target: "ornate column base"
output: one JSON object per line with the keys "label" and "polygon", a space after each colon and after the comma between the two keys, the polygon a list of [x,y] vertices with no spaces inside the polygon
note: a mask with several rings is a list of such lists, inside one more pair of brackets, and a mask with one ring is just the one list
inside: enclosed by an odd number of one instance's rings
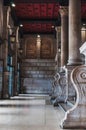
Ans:
{"label": "ornate column base", "polygon": [[72,71],[71,76],[71,80],[75,88],[77,94],[77,98],[76,103],[73,108],[67,111],[65,115],[65,117],[62,122],[61,125],[62,128],[86,128],[86,66],[79,66],[77,67]]}

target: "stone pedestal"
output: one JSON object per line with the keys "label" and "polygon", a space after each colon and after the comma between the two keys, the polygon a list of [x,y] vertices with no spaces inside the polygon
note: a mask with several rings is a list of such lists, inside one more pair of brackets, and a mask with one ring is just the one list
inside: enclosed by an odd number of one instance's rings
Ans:
{"label": "stone pedestal", "polygon": [[64,120],[62,122],[61,126],[64,128],[86,128],[86,86],[85,88],[86,84],[86,65],[82,65],[84,66],[79,66],[74,69],[71,74],[71,80],[76,90],[77,96],[76,103],[73,108],[69,110],[66,112]]}
{"label": "stone pedestal", "polygon": [[66,112],[64,120],[62,122],[61,126],[64,128],[85,128],[86,130],[86,43],[84,43],[80,49],[80,52],[85,55],[85,65],[79,66],[74,69],[71,74],[71,81],[76,91],[77,96],[76,99],[76,103],[73,108],[69,110]]}

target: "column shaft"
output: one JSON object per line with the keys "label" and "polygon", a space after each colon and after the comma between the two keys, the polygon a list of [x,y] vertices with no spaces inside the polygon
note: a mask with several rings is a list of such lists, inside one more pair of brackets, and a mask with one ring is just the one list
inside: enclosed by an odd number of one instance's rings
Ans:
{"label": "column shaft", "polygon": [[6,6],[5,8],[4,6],[3,14],[4,18],[3,16],[3,28],[4,26],[3,31],[3,36],[4,44],[2,46],[3,52],[2,57],[4,61],[4,67],[3,80],[3,85],[2,94],[2,98],[8,98],[9,96],[8,80],[8,76],[9,74],[7,70],[7,64],[8,50],[8,27],[9,19],[10,7]]}
{"label": "column shaft", "polygon": [[81,14],[80,16],[81,12],[81,4],[80,0],[70,0],[69,3],[69,57],[68,64],[70,65],[81,64],[81,62],[79,48],[81,44],[81,30],[80,32],[81,28]]}
{"label": "column shaft", "polygon": [[19,28],[17,26],[16,29],[16,33],[15,31],[16,35],[16,39],[15,43],[14,48],[15,53],[13,57],[14,63],[14,82],[13,95],[18,95],[17,81],[18,80],[17,77],[17,69],[18,69],[17,65],[18,67],[17,62],[17,56],[18,52],[17,54],[18,50],[18,43],[19,45],[18,36],[18,32]]}
{"label": "column shaft", "polygon": [[59,46],[60,42],[60,40],[61,40],[59,36],[61,35],[61,27],[59,26],[55,28],[56,32],[56,55],[55,59],[57,68],[57,70],[59,70],[60,64],[60,53],[59,55],[60,52],[59,51],[60,47],[59,49],[60,44]]}
{"label": "column shaft", "polygon": [[61,67],[62,67],[67,64],[68,56],[68,7],[63,6],[65,7],[61,6],[60,10],[61,18]]}

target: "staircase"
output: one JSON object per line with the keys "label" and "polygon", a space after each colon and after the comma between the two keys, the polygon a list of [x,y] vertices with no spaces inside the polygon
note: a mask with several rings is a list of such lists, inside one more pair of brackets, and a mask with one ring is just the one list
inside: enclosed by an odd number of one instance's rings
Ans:
{"label": "staircase", "polygon": [[21,76],[23,79],[24,94],[25,93],[34,93],[49,94],[51,92],[52,84],[51,85],[53,77],[55,73],[55,61],[51,59],[27,59],[23,61],[21,66],[22,70]]}

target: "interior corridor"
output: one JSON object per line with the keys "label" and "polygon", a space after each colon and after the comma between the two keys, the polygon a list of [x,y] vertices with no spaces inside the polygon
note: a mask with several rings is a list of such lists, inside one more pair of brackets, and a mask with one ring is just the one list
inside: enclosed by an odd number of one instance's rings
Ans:
{"label": "interior corridor", "polygon": [[17,97],[12,97],[11,100],[0,100],[0,130],[61,130],[61,128],[59,126],[61,120],[64,115],[64,112],[58,107],[54,107],[50,104],[49,97],[49,96],[37,95],[35,96],[31,95],[29,96],[21,95]]}

